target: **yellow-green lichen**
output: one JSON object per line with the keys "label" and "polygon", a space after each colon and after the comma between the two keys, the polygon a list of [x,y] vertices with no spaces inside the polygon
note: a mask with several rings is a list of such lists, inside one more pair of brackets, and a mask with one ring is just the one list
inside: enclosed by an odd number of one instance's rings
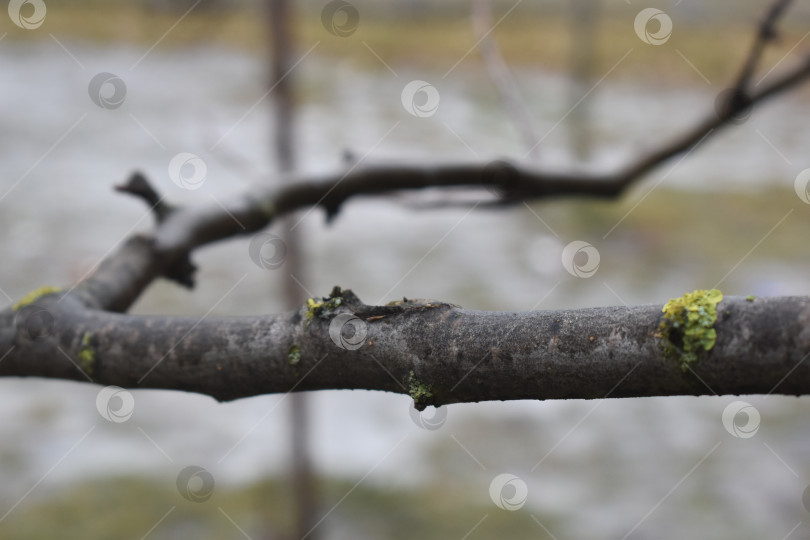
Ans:
{"label": "yellow-green lichen", "polygon": [[754,302],[756,298],[754,295],[748,295],[746,298],[747,301],[750,302]]}
{"label": "yellow-green lichen", "polygon": [[288,358],[290,365],[295,365],[299,363],[301,359],[301,351],[299,345],[293,344],[288,351]]}
{"label": "yellow-green lichen", "polygon": [[312,298],[308,299],[305,305],[305,327],[309,325],[316,317],[327,320],[331,319],[335,314],[336,311],[343,301],[341,288],[336,286],[333,289],[329,297],[325,297],[318,301]]}
{"label": "yellow-green lichen", "polygon": [[710,290],[696,290],[666,303],[662,310],[664,314],[659,327],[660,333],[663,338],[662,346],[665,357],[678,360],[684,372],[689,364],[696,361],[701,350],[707,351],[712,349],[715,343],[717,335],[713,325],[717,319],[716,305],[723,300],[722,291],[715,289]]}
{"label": "yellow-green lichen", "polygon": [[42,297],[51,294],[61,292],[62,288],[51,286],[45,286],[30,292],[12,306],[14,311],[34,303]]}
{"label": "yellow-green lichen", "polygon": [[426,400],[434,396],[432,387],[422,383],[417,380],[413,371],[410,371],[409,384],[409,394],[417,408],[423,408],[426,404]]}
{"label": "yellow-green lichen", "polygon": [[78,363],[82,370],[89,375],[92,375],[93,371],[93,366],[95,358],[95,351],[91,344],[92,336],[92,332],[85,332],[82,338],[81,344],[82,348],[77,356]]}

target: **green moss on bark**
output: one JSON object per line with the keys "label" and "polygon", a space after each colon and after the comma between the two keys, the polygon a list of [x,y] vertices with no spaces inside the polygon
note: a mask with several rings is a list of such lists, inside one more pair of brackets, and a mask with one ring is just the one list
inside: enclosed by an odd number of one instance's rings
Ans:
{"label": "green moss on bark", "polygon": [[92,341],[92,332],[85,332],[82,338],[81,344],[82,348],[77,356],[78,363],[82,370],[86,373],[91,376],[93,375],[95,358],[95,351],[92,346],[91,339]]}
{"label": "green moss on bark", "polygon": [[710,290],[696,290],[679,298],[672,299],[664,305],[662,310],[664,314],[659,326],[659,330],[662,338],[662,346],[665,357],[679,361],[682,368],[685,372],[690,363],[697,362],[700,351],[708,351],[712,349],[716,341],[717,334],[714,325],[717,319],[716,305],[723,300],[722,292],[716,289]]}
{"label": "green moss on bark", "polygon": [[428,404],[428,400],[434,396],[432,387],[419,381],[416,377],[413,371],[410,371],[409,384],[409,394],[414,401],[414,406],[420,410],[425,408]]}
{"label": "green moss on bark", "polygon": [[293,344],[290,348],[288,352],[288,358],[290,365],[296,365],[300,362],[301,358],[301,351],[299,345]]}

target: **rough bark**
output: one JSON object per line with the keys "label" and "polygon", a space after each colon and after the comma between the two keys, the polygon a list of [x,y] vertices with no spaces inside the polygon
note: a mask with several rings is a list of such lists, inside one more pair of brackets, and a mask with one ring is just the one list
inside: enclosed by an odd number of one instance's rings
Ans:
{"label": "rough bark", "polygon": [[[810,392],[810,315],[810,299],[803,297],[764,298],[760,299],[726,298],[718,305],[717,344],[684,371],[679,361],[664,354],[660,332],[661,305],[525,312],[472,311],[440,302],[410,301],[392,306],[367,306],[347,290],[333,295],[341,300],[340,306],[309,319],[306,306],[289,313],[265,316],[203,319],[120,315],[88,309],[74,298],[51,295],[17,312],[0,314],[0,342],[13,344],[0,364],[0,375],[46,377],[92,381],[103,385],[176,389],[204,393],[222,401],[267,393],[327,389],[369,389],[411,394],[419,406],[487,400],[590,398],[717,394],[804,394]],[[337,345],[329,329],[350,314],[357,318],[345,331],[366,332],[355,350],[351,334]],[[92,362],[81,362],[81,351],[92,349]]]}

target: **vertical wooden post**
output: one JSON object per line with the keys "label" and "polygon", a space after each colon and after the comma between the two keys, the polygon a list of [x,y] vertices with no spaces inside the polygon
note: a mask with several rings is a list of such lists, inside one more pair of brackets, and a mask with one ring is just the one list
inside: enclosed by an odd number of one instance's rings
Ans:
{"label": "vertical wooden post", "polygon": [[[268,30],[270,35],[271,67],[269,84],[275,87],[271,95],[274,107],[273,126],[274,153],[280,172],[287,173],[295,169],[295,139],[294,112],[295,100],[292,69],[292,57],[294,45],[291,28],[292,16],[289,0],[267,0]],[[290,432],[290,453],[291,465],[290,478],[295,509],[295,524],[294,537],[298,539],[305,537],[310,540],[317,539],[317,531],[313,529],[315,522],[316,502],[313,469],[310,453],[308,395],[299,393],[291,393],[288,397]],[[304,264],[299,246],[300,232],[291,228],[294,217],[285,218],[281,224],[283,237],[287,247],[287,253],[282,276],[286,308],[291,309],[305,302],[305,295],[293,277],[303,280]]]}

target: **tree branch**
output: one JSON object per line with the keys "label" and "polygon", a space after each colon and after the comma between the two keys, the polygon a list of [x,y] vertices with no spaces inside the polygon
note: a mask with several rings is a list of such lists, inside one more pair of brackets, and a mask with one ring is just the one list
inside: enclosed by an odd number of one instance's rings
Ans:
{"label": "tree branch", "polygon": [[[152,234],[132,236],[88,278],[67,292],[46,295],[0,313],[0,375],[54,377],[133,387],[171,388],[205,393],[224,400],[265,393],[332,388],[361,388],[410,393],[420,405],[499,399],[591,398],[713,393],[810,393],[810,369],[804,361],[810,346],[810,298],[776,298],[749,302],[736,298],[724,299],[717,323],[717,345],[686,372],[662,353],[662,338],[658,333],[661,314],[659,306],[517,313],[475,312],[436,302],[403,302],[393,306],[366,306],[348,292],[290,313],[259,317],[186,319],[121,315],[154,279],[164,276],[191,287],[194,270],[189,254],[202,245],[264,228],[278,217],[307,207],[322,206],[331,218],[349,198],[428,188],[490,188],[499,204],[557,196],[615,197],[663,162],[696,146],[734,120],[740,105],[735,101],[681,136],[609,175],[579,175],[548,172],[497,162],[487,164],[358,166],[343,174],[284,182],[281,188],[243,195],[225,204],[190,208],[171,206],[137,173],[120,189],[144,200],[154,211],[158,222]],[[810,57],[745,98],[748,108],[802,83],[810,74]],[[757,43],[768,41],[787,1],[778,0],[761,26]],[[736,86],[745,91],[762,46],[756,44]],[[329,331],[336,320],[346,324],[351,318],[355,334],[349,337]]]}
{"label": "tree branch", "polygon": [[[734,121],[741,110],[753,107],[802,83],[810,76],[810,56],[753,93],[738,85],[747,85],[749,68],[744,69],[732,93],[746,96],[744,100],[730,100],[686,133],[638,158],[611,174],[576,174],[545,171],[499,161],[480,164],[404,164],[355,166],[346,172],[317,178],[295,176],[282,183],[283,187],[271,190],[265,188],[236,198],[223,206],[176,208],[164,213],[147,247],[140,239],[129,242],[78,289],[95,307],[124,312],[153,279],[162,275],[188,286],[193,284],[193,267],[188,259],[191,251],[202,245],[264,228],[276,218],[304,208],[319,206],[325,209],[328,218],[334,217],[345,201],[353,197],[382,195],[404,190],[415,190],[428,188],[465,189],[487,188],[498,195],[489,202],[504,205],[526,200],[568,196],[615,198],[648,173],[668,160],[697,146]],[[765,43],[775,32],[776,17],[784,12],[785,0],[778,0],[761,25],[756,43]],[[755,45],[746,64],[753,66],[761,51],[761,45]]]}
{"label": "tree branch", "polygon": [[15,343],[0,363],[0,375],[51,377],[127,387],[165,388],[203,393],[225,400],[269,393],[326,389],[371,389],[410,394],[419,406],[488,400],[590,398],[753,393],[810,394],[810,299],[801,297],[755,299],[725,298],[718,306],[716,345],[683,370],[681,361],[666,354],[659,326],[662,316],[661,305],[527,312],[473,311],[434,301],[404,301],[390,306],[367,306],[349,291],[336,290],[320,305],[278,315],[204,319],[118,315],[89,309],[68,296],[51,295],[17,312],[0,314],[0,343]]}

